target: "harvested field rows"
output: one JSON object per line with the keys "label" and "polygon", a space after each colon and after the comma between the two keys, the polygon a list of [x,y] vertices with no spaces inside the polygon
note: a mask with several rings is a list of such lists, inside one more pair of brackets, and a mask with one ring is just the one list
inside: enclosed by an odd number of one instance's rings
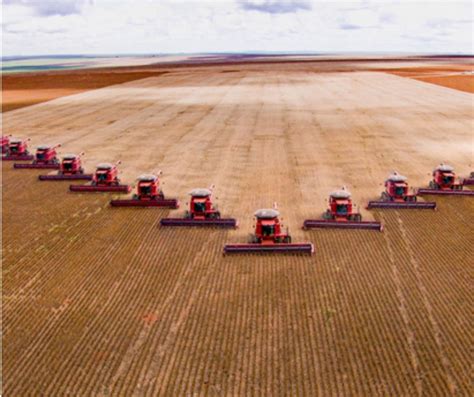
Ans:
{"label": "harvested field rows", "polygon": [[[110,209],[107,204],[112,195],[69,194],[66,183],[36,183],[37,171],[15,171],[3,162],[3,267],[4,395],[187,395],[191,394],[242,395],[247,393],[329,395],[468,395],[472,315],[469,309],[474,202],[468,197],[436,197],[439,211],[375,211],[363,214],[385,222],[385,232],[321,230],[308,232],[300,230],[303,219],[317,215],[324,209],[327,192],[346,183],[360,204],[378,195],[385,175],[395,167],[408,176],[414,185],[424,184],[433,165],[447,159],[464,175],[469,172],[470,95],[407,79],[376,73],[319,75],[276,73],[268,74],[251,73],[200,74],[173,73],[64,98],[4,114],[4,131],[32,137],[33,143],[62,141],[65,152],[85,150],[88,169],[98,161],[123,159],[123,180],[131,182],[139,173],[163,169],[166,194],[186,200],[185,192],[194,187],[216,184],[221,212],[241,220],[238,231],[158,228],[160,218],[181,212],[158,209]],[[257,208],[270,205],[276,200],[295,240],[311,240],[316,246],[315,256],[222,256],[222,246],[229,241],[242,241],[252,229],[252,213]],[[440,146],[434,143],[449,127],[450,141]]]}

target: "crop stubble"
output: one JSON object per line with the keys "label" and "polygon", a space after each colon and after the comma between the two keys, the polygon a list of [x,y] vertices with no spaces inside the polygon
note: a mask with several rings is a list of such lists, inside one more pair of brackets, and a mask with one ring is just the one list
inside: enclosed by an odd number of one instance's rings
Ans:
{"label": "crop stubble", "polygon": [[[36,171],[17,172],[3,167],[4,299],[4,395],[46,394],[117,395],[165,393],[172,395],[202,393],[235,395],[250,392],[333,395],[425,395],[468,394],[469,324],[473,323],[467,307],[472,241],[469,237],[473,206],[468,198],[438,198],[440,211],[399,211],[373,212],[386,225],[384,234],[361,231],[299,231],[303,218],[321,214],[328,191],[347,182],[358,202],[378,194],[385,174],[399,164],[417,186],[427,181],[426,172],[442,158],[451,158],[461,172],[467,172],[468,155],[453,144],[440,150],[428,144],[449,125],[453,142],[460,142],[468,136],[468,94],[444,92],[442,88],[380,74],[337,75],[232,73],[218,75],[176,73],[90,92],[5,114],[4,128],[13,132],[27,131],[34,141],[64,141],[65,151],[86,150],[88,168],[102,160],[123,160],[123,179],[130,181],[141,172],[163,168],[166,193],[186,201],[185,192],[194,186],[216,184],[222,212],[242,220],[238,231],[158,229],[159,219],[173,212],[153,209],[109,209],[107,195],[74,195],[67,192],[67,184],[36,183]],[[244,240],[252,225],[251,213],[258,207],[270,205],[277,201],[295,239],[315,241],[316,256],[221,256],[224,242]],[[404,91],[408,88],[433,95],[430,100]],[[405,116],[397,119],[390,114],[401,108]]]}

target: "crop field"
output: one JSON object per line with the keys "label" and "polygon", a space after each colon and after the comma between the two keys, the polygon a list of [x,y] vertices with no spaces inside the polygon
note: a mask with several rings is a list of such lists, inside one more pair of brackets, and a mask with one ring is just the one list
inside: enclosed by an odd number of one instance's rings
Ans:
{"label": "crop field", "polygon": [[[382,72],[317,73],[309,67],[262,65],[181,70],[64,97],[3,114],[3,133],[31,138],[31,146],[42,143],[62,143],[61,153],[85,151],[84,164],[89,171],[99,162],[121,160],[121,181],[132,183],[139,174],[162,170],[165,195],[181,199],[180,210],[109,208],[110,194],[75,194],[68,192],[68,182],[38,182],[39,170],[13,170],[10,163],[2,162],[3,272],[3,395],[8,396],[37,395],[223,395],[414,396],[470,395],[472,386],[470,370],[473,316],[471,311],[474,203],[471,197],[426,197],[438,202],[438,210],[364,210],[366,201],[379,197],[385,177],[394,169],[407,176],[414,187],[427,185],[433,167],[443,161],[452,164],[461,177],[472,171],[472,94]],[[253,230],[253,211],[277,203],[294,241],[312,241],[315,246],[315,255],[222,255],[225,242],[244,242]],[[220,211],[239,220],[238,230],[161,228],[159,219],[183,214],[189,189],[214,185]],[[365,219],[381,220],[385,231],[301,230],[303,219],[319,217],[325,208],[328,193],[346,184]]]}

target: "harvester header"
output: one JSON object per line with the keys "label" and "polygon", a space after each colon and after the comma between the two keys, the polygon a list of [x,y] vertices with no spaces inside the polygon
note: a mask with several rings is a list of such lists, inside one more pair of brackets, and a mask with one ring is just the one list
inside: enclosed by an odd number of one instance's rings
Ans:
{"label": "harvester header", "polygon": [[179,201],[175,198],[165,198],[164,194],[160,187],[160,181],[158,176],[162,172],[160,171],[157,175],[153,174],[143,174],[138,177],[137,180],[136,192],[131,199],[117,200],[113,200],[109,203],[115,207],[165,207],[174,209],[179,208]]}
{"label": "harvester header", "polygon": [[70,153],[63,155],[59,170],[57,174],[53,175],[41,175],[37,178],[42,181],[50,181],[73,180],[93,180],[93,174],[85,174],[82,165],[82,161],[80,157],[84,155],[84,151],[79,154],[74,154]]}
{"label": "harvester header", "polygon": [[183,218],[163,218],[160,222],[162,226],[209,226],[229,228],[237,228],[237,221],[233,218],[221,218],[221,213],[217,210],[217,206],[213,203],[212,190],[212,186],[211,189],[200,188],[194,189],[189,193],[191,197],[189,204],[189,209],[185,214]]}
{"label": "harvester header", "polygon": [[114,164],[108,163],[101,163],[97,165],[91,184],[85,185],[70,185],[70,191],[75,192],[105,192],[128,193],[131,191],[131,186],[120,184],[120,180],[118,177],[118,170],[117,166],[122,163],[119,161]]}
{"label": "harvester header", "polygon": [[14,166],[15,169],[59,169],[60,167],[59,161],[57,157],[57,153],[56,149],[62,145],[57,144],[55,145],[41,145],[37,146],[35,156],[33,162],[30,164],[19,164],[15,163]]}
{"label": "harvester header", "polygon": [[28,148],[28,143],[31,139],[9,138],[8,142],[8,146],[7,146],[5,155],[2,157],[2,161],[29,161],[34,160],[34,156],[29,153]]}
{"label": "harvester header", "polygon": [[312,243],[292,243],[292,239],[287,228],[286,231],[282,231],[283,226],[280,222],[279,218],[280,214],[276,207],[272,209],[259,209],[254,214],[256,218],[255,233],[250,238],[249,243],[227,244],[224,247],[224,253],[302,253],[311,254],[315,251]]}
{"label": "harvester header", "polygon": [[449,195],[470,196],[474,196],[474,191],[470,190],[463,190],[463,181],[459,181],[452,166],[445,164],[441,164],[433,170],[432,179],[429,183],[429,188],[423,188],[418,190],[418,195],[428,194],[435,195]]}
{"label": "harvester header", "polygon": [[408,178],[395,172],[394,171],[385,181],[385,191],[382,192],[380,201],[369,201],[367,209],[379,208],[382,209],[436,209],[436,202],[428,202],[418,201],[416,195],[409,192],[409,187],[407,182]]}
{"label": "harvester header", "polygon": [[356,209],[350,193],[344,186],[342,189],[330,192],[328,209],[323,214],[321,219],[309,219],[304,221],[303,225],[303,229],[322,228],[351,229],[365,229],[382,231],[383,227],[380,222],[372,221],[362,221],[362,216]]}

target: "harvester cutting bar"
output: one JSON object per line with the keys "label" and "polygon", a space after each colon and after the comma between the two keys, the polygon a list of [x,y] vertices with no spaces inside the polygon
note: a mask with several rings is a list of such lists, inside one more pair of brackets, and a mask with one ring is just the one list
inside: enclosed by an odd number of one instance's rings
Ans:
{"label": "harvester cutting bar", "polygon": [[446,195],[467,196],[474,196],[474,191],[472,190],[449,190],[427,189],[419,189],[417,193],[419,195]]}
{"label": "harvester cutting bar", "polygon": [[218,227],[235,228],[237,227],[237,223],[236,219],[231,218],[207,219],[179,218],[164,218],[159,222],[163,226],[201,226]]}
{"label": "harvester cutting bar", "polygon": [[34,155],[7,155],[2,157],[2,161],[31,161],[34,159]]}
{"label": "harvester cutting bar", "polygon": [[249,244],[228,244],[224,246],[224,253],[297,253],[314,254],[314,247],[312,243],[285,243],[265,244],[251,243]]}
{"label": "harvester cutting bar", "polygon": [[30,164],[22,164],[16,163],[13,165],[15,169],[59,169],[60,167],[59,163],[57,164],[53,163],[49,164],[34,163]]}
{"label": "harvester cutting bar", "polygon": [[326,228],[349,229],[362,229],[377,230],[382,231],[383,227],[380,222],[362,221],[344,221],[322,220],[305,220],[303,225],[303,229],[320,228]]}
{"label": "harvester cutting bar", "polygon": [[380,201],[369,201],[367,208],[368,209],[380,208],[381,209],[436,209],[436,202],[402,202]]}
{"label": "harvester cutting bar", "polygon": [[176,199],[158,199],[148,200],[130,199],[128,200],[113,200],[110,202],[111,206],[118,207],[164,207],[168,208],[175,209],[179,208],[179,201]]}
{"label": "harvester cutting bar", "polygon": [[54,181],[73,180],[92,180],[94,175],[90,174],[57,174],[55,175],[40,175],[39,174],[38,179],[42,181]]}
{"label": "harvester cutting bar", "polygon": [[70,191],[75,192],[107,192],[124,193],[128,193],[131,191],[131,187],[128,185],[103,186],[98,185],[70,185]]}

